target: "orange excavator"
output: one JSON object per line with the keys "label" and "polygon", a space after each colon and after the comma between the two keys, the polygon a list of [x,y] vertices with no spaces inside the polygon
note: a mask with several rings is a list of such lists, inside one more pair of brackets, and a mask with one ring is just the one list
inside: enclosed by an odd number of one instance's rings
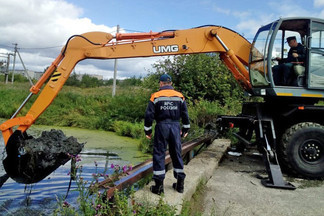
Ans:
{"label": "orange excavator", "polygon": [[[183,30],[172,30],[160,32],[136,33],[118,33],[114,36],[108,33],[100,32],[91,32],[70,37],[60,54],[35,85],[31,87],[30,93],[22,104],[9,120],[0,125],[7,152],[7,161],[4,165],[6,171],[10,177],[24,179],[24,171],[17,171],[18,164],[22,166],[21,160],[29,155],[24,154],[24,141],[28,139],[27,130],[47,108],[52,102],[59,92],[77,63],[85,59],[112,59],[203,53],[219,53],[220,58],[228,68],[243,89],[251,96],[260,96],[264,98],[263,102],[243,104],[242,113],[236,116],[220,116],[217,122],[220,132],[228,129],[233,126],[239,128],[239,132],[234,135],[245,145],[256,145],[263,154],[269,178],[262,181],[265,186],[289,189],[295,189],[292,185],[284,181],[279,163],[296,173],[306,177],[318,178],[324,176],[324,116],[324,107],[317,104],[324,97],[324,70],[322,62],[324,58],[324,20],[303,17],[282,18],[264,26],[259,29],[252,43],[234,31],[221,26],[204,26]],[[306,48],[306,59],[302,62],[295,60],[300,70],[292,73],[294,82],[289,85],[278,85],[274,80],[272,69],[279,62],[275,61],[276,57],[287,58],[289,46],[285,43],[285,38],[293,36]],[[19,112],[33,95],[39,95],[25,116],[18,116]]]}

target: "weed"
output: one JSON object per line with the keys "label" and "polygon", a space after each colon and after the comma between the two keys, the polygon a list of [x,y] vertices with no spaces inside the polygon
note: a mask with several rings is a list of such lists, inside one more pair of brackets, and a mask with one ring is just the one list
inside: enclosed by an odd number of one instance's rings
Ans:
{"label": "weed", "polygon": [[[125,166],[121,166],[117,164],[111,164],[110,168],[114,170],[113,174],[109,175],[98,173],[92,174],[93,178],[91,182],[85,180],[82,176],[82,166],[76,166],[77,170],[76,177],[77,190],[79,194],[77,200],[78,206],[74,207],[62,198],[57,198],[58,206],[52,214],[56,216],[67,215],[71,216],[82,215],[112,215],[116,216],[133,215],[143,216],[148,215],[167,216],[171,216],[175,215],[175,207],[168,205],[163,201],[162,196],[157,205],[155,205],[148,203],[135,203],[134,198],[134,186],[130,188],[121,191],[115,190],[113,198],[107,198],[107,191],[99,187],[98,186],[99,178],[103,178],[109,182],[108,186],[113,187],[115,182],[120,179],[120,177],[128,174],[128,171],[132,170],[132,165]],[[148,181],[144,179],[136,186],[139,187],[145,184],[143,181]],[[94,162],[96,168],[98,163]]]}
{"label": "weed", "polygon": [[182,208],[181,213],[181,215],[185,216],[190,215],[195,216],[201,216],[204,209],[204,205],[203,207],[201,201],[203,198],[204,194],[206,190],[206,186],[207,180],[205,179],[201,179],[198,184],[196,188],[196,190],[192,197],[190,201],[185,201]]}

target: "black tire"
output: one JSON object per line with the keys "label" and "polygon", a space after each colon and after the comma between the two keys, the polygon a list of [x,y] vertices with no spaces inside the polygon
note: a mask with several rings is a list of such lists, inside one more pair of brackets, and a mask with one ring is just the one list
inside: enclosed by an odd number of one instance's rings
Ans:
{"label": "black tire", "polygon": [[282,137],[282,156],[286,166],[288,166],[293,173],[302,175],[302,176],[310,178],[319,178],[324,177],[324,126],[317,123],[311,122],[304,122],[294,125],[286,130]]}

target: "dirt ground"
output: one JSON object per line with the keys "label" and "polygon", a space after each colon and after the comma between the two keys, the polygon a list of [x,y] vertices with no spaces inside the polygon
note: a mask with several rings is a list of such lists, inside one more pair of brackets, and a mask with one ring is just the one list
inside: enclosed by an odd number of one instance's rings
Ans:
{"label": "dirt ground", "polygon": [[276,189],[264,187],[256,176],[266,176],[265,168],[261,156],[256,155],[254,150],[251,150],[238,157],[226,154],[219,166],[214,172],[212,177],[207,183],[203,191],[204,191],[200,199],[203,203],[203,215],[242,216],[258,215],[263,216],[272,215],[281,216],[301,216],[305,215],[310,216],[320,216],[324,215],[324,181],[314,180],[307,180],[289,177],[285,175],[285,179],[296,186],[296,190],[290,190]]}

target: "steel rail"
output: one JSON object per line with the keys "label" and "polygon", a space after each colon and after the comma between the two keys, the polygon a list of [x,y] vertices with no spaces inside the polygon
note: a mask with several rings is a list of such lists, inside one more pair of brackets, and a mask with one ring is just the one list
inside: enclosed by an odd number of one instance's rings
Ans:
{"label": "steel rail", "polygon": [[[135,166],[132,170],[127,173],[128,175],[123,177],[120,179],[114,182],[113,183],[111,179],[106,179],[96,184],[96,186],[107,189],[107,198],[109,199],[114,196],[114,192],[117,188],[117,190],[122,190],[132,185],[149,174],[152,173],[153,169],[153,163],[152,158],[148,160],[143,162]],[[207,144],[211,143],[212,140],[216,138],[217,133],[215,132],[208,132],[202,136],[195,139],[191,141],[186,142],[182,144],[182,156],[184,156],[194,148],[199,145],[203,144]],[[167,150],[165,158],[165,164],[166,166],[171,163],[171,158],[169,153]],[[114,186],[110,187],[111,184],[114,184]]]}

